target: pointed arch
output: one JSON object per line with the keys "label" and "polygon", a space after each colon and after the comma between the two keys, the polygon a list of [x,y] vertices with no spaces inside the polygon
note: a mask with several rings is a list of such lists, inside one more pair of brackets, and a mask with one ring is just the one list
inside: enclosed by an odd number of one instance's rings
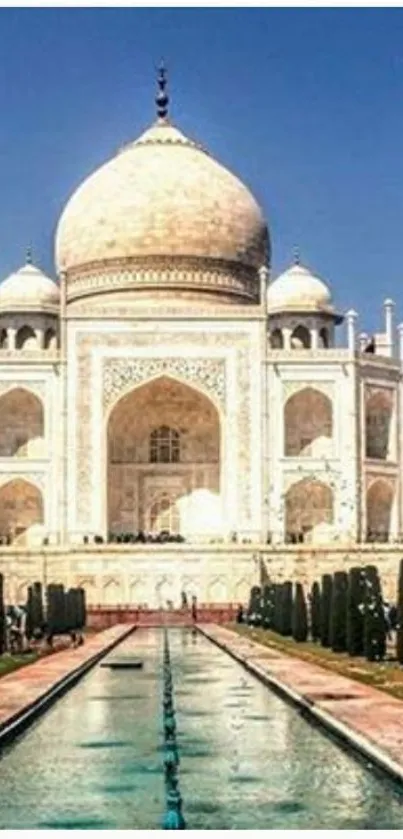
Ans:
{"label": "pointed arch", "polygon": [[3,539],[8,539],[13,544],[27,544],[38,541],[43,541],[44,507],[42,494],[39,488],[29,481],[23,478],[14,478],[0,486],[0,534]]}
{"label": "pointed arch", "polygon": [[304,325],[300,324],[292,332],[290,340],[290,344],[292,349],[311,349],[311,334],[309,329]]}
{"label": "pointed arch", "polygon": [[52,350],[57,349],[57,335],[56,331],[52,326],[45,331],[44,338],[44,348]]}
{"label": "pointed arch", "polygon": [[326,327],[322,327],[319,332],[319,346],[326,349],[329,348],[330,344],[329,329]]}
{"label": "pointed arch", "polygon": [[366,497],[366,516],[367,530],[366,537],[367,541],[378,542],[388,542],[390,538],[392,513],[394,498],[394,490],[390,482],[380,478],[372,482],[367,490]]}
{"label": "pointed arch", "polygon": [[249,599],[251,586],[251,582],[245,578],[241,578],[241,579],[237,581],[234,587],[234,600],[244,605],[248,603]]}
{"label": "pointed arch", "polygon": [[14,387],[0,395],[0,457],[16,457],[20,458],[29,457],[39,458],[44,456],[44,414],[43,405],[39,397],[27,389],[20,387]]}
{"label": "pointed arch", "polygon": [[111,606],[117,606],[121,604],[121,586],[119,580],[114,579],[110,579],[103,583],[102,590],[102,601],[104,605]]}
{"label": "pointed arch", "polygon": [[227,585],[225,579],[221,577],[218,577],[210,582],[207,587],[207,599],[209,603],[215,603],[219,604],[228,602],[228,594]]}
{"label": "pointed arch", "polygon": [[284,341],[282,332],[280,328],[275,328],[270,334],[270,347],[273,349],[284,349]]}
{"label": "pointed arch", "polygon": [[365,445],[366,457],[369,459],[386,460],[390,455],[392,431],[393,401],[393,394],[390,389],[383,388],[376,391],[367,397],[365,408]]}
{"label": "pointed arch", "polygon": [[24,325],[17,330],[15,342],[16,349],[21,350],[38,350],[38,342],[36,334],[33,328],[28,325]]}
{"label": "pointed arch", "polygon": [[[219,514],[221,428],[219,412],[215,404],[200,390],[168,375],[163,375],[152,379],[134,388],[119,399],[109,414],[106,430],[107,462],[107,505],[108,531],[113,534],[165,529],[186,535],[192,532],[199,534],[215,532],[216,523],[210,512],[214,505],[216,519]],[[198,490],[205,494],[204,504],[195,497]]]}
{"label": "pointed arch", "polygon": [[290,486],[285,497],[285,519],[286,541],[296,542],[313,541],[322,541],[328,537],[334,518],[334,503],[333,492],[330,486],[318,480],[306,478],[299,481]]}
{"label": "pointed arch", "polygon": [[310,385],[298,391],[288,398],[284,408],[284,429],[285,457],[319,457],[332,454],[333,422],[333,407],[331,399],[325,394]]}

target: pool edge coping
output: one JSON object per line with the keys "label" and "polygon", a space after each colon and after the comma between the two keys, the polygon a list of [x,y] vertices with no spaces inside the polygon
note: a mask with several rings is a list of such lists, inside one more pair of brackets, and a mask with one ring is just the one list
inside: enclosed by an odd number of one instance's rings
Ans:
{"label": "pool edge coping", "polygon": [[11,744],[13,740],[21,734],[39,717],[55,703],[57,699],[70,689],[100,660],[136,630],[136,625],[130,625],[130,627],[104,647],[96,652],[85,661],[63,676],[42,694],[13,715],[0,726],[0,753],[3,748]]}
{"label": "pool edge coping", "polygon": [[395,782],[403,786],[403,767],[367,739],[329,712],[317,706],[314,700],[308,700],[288,685],[259,666],[235,651],[225,642],[211,635],[206,627],[197,624],[197,630],[205,637],[229,655],[265,684],[294,705],[303,710],[305,714],[333,735],[339,741],[369,761]]}

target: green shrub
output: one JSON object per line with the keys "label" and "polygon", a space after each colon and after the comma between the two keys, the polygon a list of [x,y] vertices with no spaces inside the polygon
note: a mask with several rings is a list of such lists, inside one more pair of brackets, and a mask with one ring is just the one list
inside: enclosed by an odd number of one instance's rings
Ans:
{"label": "green shrub", "polygon": [[320,625],[320,639],[322,647],[330,647],[330,614],[332,595],[332,576],[329,574],[322,575],[321,596]]}
{"label": "green shrub", "polygon": [[261,590],[260,586],[253,586],[251,590],[250,595],[249,604],[247,614],[247,622],[253,626],[260,626],[261,606]]}
{"label": "green shrub", "polygon": [[274,599],[273,622],[273,628],[275,632],[280,633],[282,625],[282,584],[276,583],[274,587]]}
{"label": "green shrub", "polygon": [[86,624],[87,617],[86,610],[86,599],[85,590],[80,587],[77,589],[78,593],[78,624],[77,628],[81,630],[85,628]]}
{"label": "green shrub", "polygon": [[330,617],[329,644],[334,652],[344,652],[346,649],[346,617],[347,595],[347,587],[348,577],[345,571],[334,572],[333,578],[331,602]]}
{"label": "green shrub", "polygon": [[315,581],[312,586],[311,591],[311,596],[310,607],[311,605],[310,617],[311,637],[314,642],[320,640],[321,612],[321,595],[319,582]]}
{"label": "green shrub", "polygon": [[284,636],[292,636],[292,622],[293,600],[292,581],[285,581],[281,587],[281,624],[280,633]]}
{"label": "green shrub", "polygon": [[6,621],[6,615],[4,603],[4,579],[3,574],[0,574],[0,656],[6,651],[7,644]]}
{"label": "green shrub", "polygon": [[397,626],[398,624],[396,643],[396,653],[397,659],[400,664],[403,664],[403,559],[401,559],[399,567],[398,587],[397,596]]}
{"label": "green shrub", "polygon": [[359,567],[354,567],[349,570],[348,576],[347,597],[346,632],[346,645],[347,651],[350,656],[358,656],[363,655],[364,649],[364,612],[365,590],[365,572],[363,568]]}
{"label": "green shrub", "polygon": [[267,629],[273,628],[274,614],[275,591],[275,587],[271,584],[266,584],[263,588],[263,598],[262,621],[262,626]]}
{"label": "green shrub", "polygon": [[297,583],[295,587],[295,594],[293,602],[292,621],[292,635],[295,641],[300,642],[306,642],[308,635],[308,624],[306,602],[303,587],[301,583]]}
{"label": "green shrub", "polygon": [[380,581],[378,572],[376,566],[366,566],[365,571],[365,592],[364,615],[364,653],[368,661],[382,660],[385,656],[386,652],[386,624],[384,615],[382,594]]}

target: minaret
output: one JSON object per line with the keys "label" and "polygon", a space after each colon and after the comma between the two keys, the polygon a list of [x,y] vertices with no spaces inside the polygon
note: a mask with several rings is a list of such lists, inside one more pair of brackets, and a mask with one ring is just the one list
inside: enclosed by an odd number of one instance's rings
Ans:
{"label": "minaret", "polygon": [[395,305],[393,301],[387,298],[384,302],[385,324],[386,346],[386,352],[387,356],[392,357],[394,356],[394,337],[393,314],[394,307]]}
{"label": "minaret", "polygon": [[162,62],[158,70],[157,80],[158,90],[155,100],[157,108],[157,115],[159,120],[165,121],[168,116],[169,97],[166,90],[167,84],[167,75],[164,63]]}

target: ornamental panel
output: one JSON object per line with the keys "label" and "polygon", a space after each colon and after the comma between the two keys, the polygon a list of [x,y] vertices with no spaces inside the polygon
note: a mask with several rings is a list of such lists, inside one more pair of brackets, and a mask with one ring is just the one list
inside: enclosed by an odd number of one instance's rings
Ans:
{"label": "ornamental panel", "polygon": [[209,394],[224,407],[225,403],[225,359],[169,357],[157,358],[105,358],[103,365],[103,407],[105,412],[117,399],[131,388],[154,378],[165,375],[179,378],[194,386],[201,386],[204,391]]}

